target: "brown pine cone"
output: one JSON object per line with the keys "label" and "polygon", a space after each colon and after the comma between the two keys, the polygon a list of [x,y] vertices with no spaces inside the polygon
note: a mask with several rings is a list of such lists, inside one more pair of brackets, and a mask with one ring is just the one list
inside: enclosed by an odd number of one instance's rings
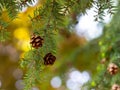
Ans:
{"label": "brown pine cone", "polygon": [[44,59],[44,65],[53,65],[56,59],[56,57],[50,53],[48,53],[48,55],[47,53],[43,59]]}
{"label": "brown pine cone", "polygon": [[40,47],[42,47],[43,42],[43,38],[41,38],[41,37],[34,34],[31,36],[30,43],[32,46],[33,47],[37,49]]}
{"label": "brown pine cone", "polygon": [[120,90],[120,86],[117,84],[115,84],[113,85],[111,90]]}
{"label": "brown pine cone", "polygon": [[118,71],[118,66],[116,64],[112,63],[110,63],[107,69],[108,71],[111,75],[115,75]]}

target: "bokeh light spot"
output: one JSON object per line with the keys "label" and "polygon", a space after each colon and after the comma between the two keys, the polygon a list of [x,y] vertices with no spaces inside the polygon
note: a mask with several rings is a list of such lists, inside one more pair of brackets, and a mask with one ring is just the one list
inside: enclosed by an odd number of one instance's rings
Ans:
{"label": "bokeh light spot", "polygon": [[82,74],[78,71],[74,71],[70,73],[70,78],[74,81],[79,83],[83,83],[81,82],[82,76]]}
{"label": "bokeh light spot", "polygon": [[17,38],[19,40],[29,40],[29,33],[27,32],[29,32],[27,28],[19,28],[15,30],[14,33],[15,38]]}
{"label": "bokeh light spot", "polygon": [[[81,90],[82,86],[90,80],[90,76],[88,72],[87,71],[83,71],[82,73],[79,71],[74,69],[69,73],[69,77],[67,81],[66,80],[66,85],[69,90]],[[84,90],[86,90],[85,88]]]}
{"label": "bokeh light spot", "polygon": [[15,87],[19,90],[23,90],[24,87],[23,80],[17,80],[15,84]]}
{"label": "bokeh light spot", "polygon": [[51,81],[51,84],[53,88],[59,88],[61,86],[62,82],[59,76],[55,76],[57,77],[53,77]]}
{"label": "bokeh light spot", "polygon": [[30,49],[30,42],[28,41],[23,41],[22,46],[21,44],[21,49],[26,52],[27,51],[31,50]]}
{"label": "bokeh light spot", "polygon": [[40,89],[36,87],[32,87],[32,89],[30,90],[38,90]]}
{"label": "bokeh light spot", "polygon": [[66,85],[68,89],[73,90],[80,90],[80,86],[82,86],[80,84],[76,82],[71,79],[69,79],[68,81],[67,79]]}
{"label": "bokeh light spot", "polygon": [[13,73],[13,77],[16,79],[21,79],[23,75],[23,71],[20,69],[18,68],[14,70]]}

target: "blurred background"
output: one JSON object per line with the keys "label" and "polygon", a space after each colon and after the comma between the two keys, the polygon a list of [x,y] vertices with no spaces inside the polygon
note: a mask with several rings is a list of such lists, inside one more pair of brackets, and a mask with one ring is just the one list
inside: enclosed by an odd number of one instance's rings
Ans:
{"label": "blurred background", "polygon": [[[97,64],[100,63],[99,56],[100,52],[98,42],[101,37],[102,37],[103,29],[104,25],[94,21],[94,8],[92,8],[86,12],[89,14],[83,16],[81,15],[77,15],[78,22],[74,27],[74,33],[70,34],[69,38],[65,37],[61,34],[59,38],[58,49],[59,55],[58,53],[58,58],[54,65],[50,68],[46,68],[42,74],[41,73],[42,77],[41,84],[32,88],[32,90],[81,90],[81,87],[87,82],[96,74]],[[8,42],[2,43],[0,43],[0,90],[23,90],[24,86],[22,82],[23,82],[24,71],[19,67],[19,59],[23,57],[25,52],[29,51],[30,47],[29,43],[31,23],[30,23],[28,15],[32,15],[33,9],[34,11],[37,6],[40,6],[40,4],[37,0],[34,4],[30,5],[32,7],[25,8],[19,13],[18,18],[17,18],[7,27],[8,29],[11,33],[11,38]],[[110,23],[112,17],[108,15],[106,15],[104,22],[105,24],[109,24],[109,21]],[[85,86],[83,90],[87,90]],[[6,19],[8,18],[4,17],[2,18]]]}

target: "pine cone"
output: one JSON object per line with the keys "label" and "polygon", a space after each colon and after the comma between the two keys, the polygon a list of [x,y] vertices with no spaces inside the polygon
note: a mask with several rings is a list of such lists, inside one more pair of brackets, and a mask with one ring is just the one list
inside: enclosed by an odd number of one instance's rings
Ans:
{"label": "pine cone", "polygon": [[110,63],[107,69],[108,71],[111,75],[115,75],[118,71],[118,66],[116,64],[112,63]]}
{"label": "pine cone", "polygon": [[31,37],[30,42],[30,43],[32,46],[33,47],[37,49],[40,47],[42,47],[43,42],[43,38],[42,38],[39,36],[33,34]]}
{"label": "pine cone", "polygon": [[44,65],[53,65],[56,59],[56,57],[50,53],[48,53],[48,55],[47,53],[43,59],[44,59]]}
{"label": "pine cone", "polygon": [[120,90],[120,86],[117,84],[115,84],[113,85],[111,90]]}

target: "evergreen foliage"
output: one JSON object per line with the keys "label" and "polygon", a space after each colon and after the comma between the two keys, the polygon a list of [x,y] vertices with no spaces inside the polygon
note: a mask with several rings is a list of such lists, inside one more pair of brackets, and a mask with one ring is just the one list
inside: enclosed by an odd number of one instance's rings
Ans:
{"label": "evergreen foliage", "polygon": [[103,36],[100,42],[99,43],[99,44],[101,48],[101,62],[103,58],[104,60],[105,58],[105,61],[103,65],[98,65],[98,73],[97,75],[99,76],[95,77],[95,79],[96,85],[94,86],[93,84],[93,87],[97,90],[110,90],[114,84],[118,84],[118,85],[120,84],[120,80],[119,78],[120,74],[119,70],[115,75],[110,75],[110,74],[107,69],[110,63],[113,63],[118,66],[119,69],[120,67],[120,63],[118,62],[120,62],[119,58],[120,60],[119,53],[120,53],[119,46],[119,34],[120,34],[119,32],[120,28],[118,23],[120,22],[120,15],[119,17],[120,11],[119,13],[120,7],[120,1],[118,5],[118,10],[114,16],[112,21],[109,26],[107,26],[105,27],[105,31]]}

